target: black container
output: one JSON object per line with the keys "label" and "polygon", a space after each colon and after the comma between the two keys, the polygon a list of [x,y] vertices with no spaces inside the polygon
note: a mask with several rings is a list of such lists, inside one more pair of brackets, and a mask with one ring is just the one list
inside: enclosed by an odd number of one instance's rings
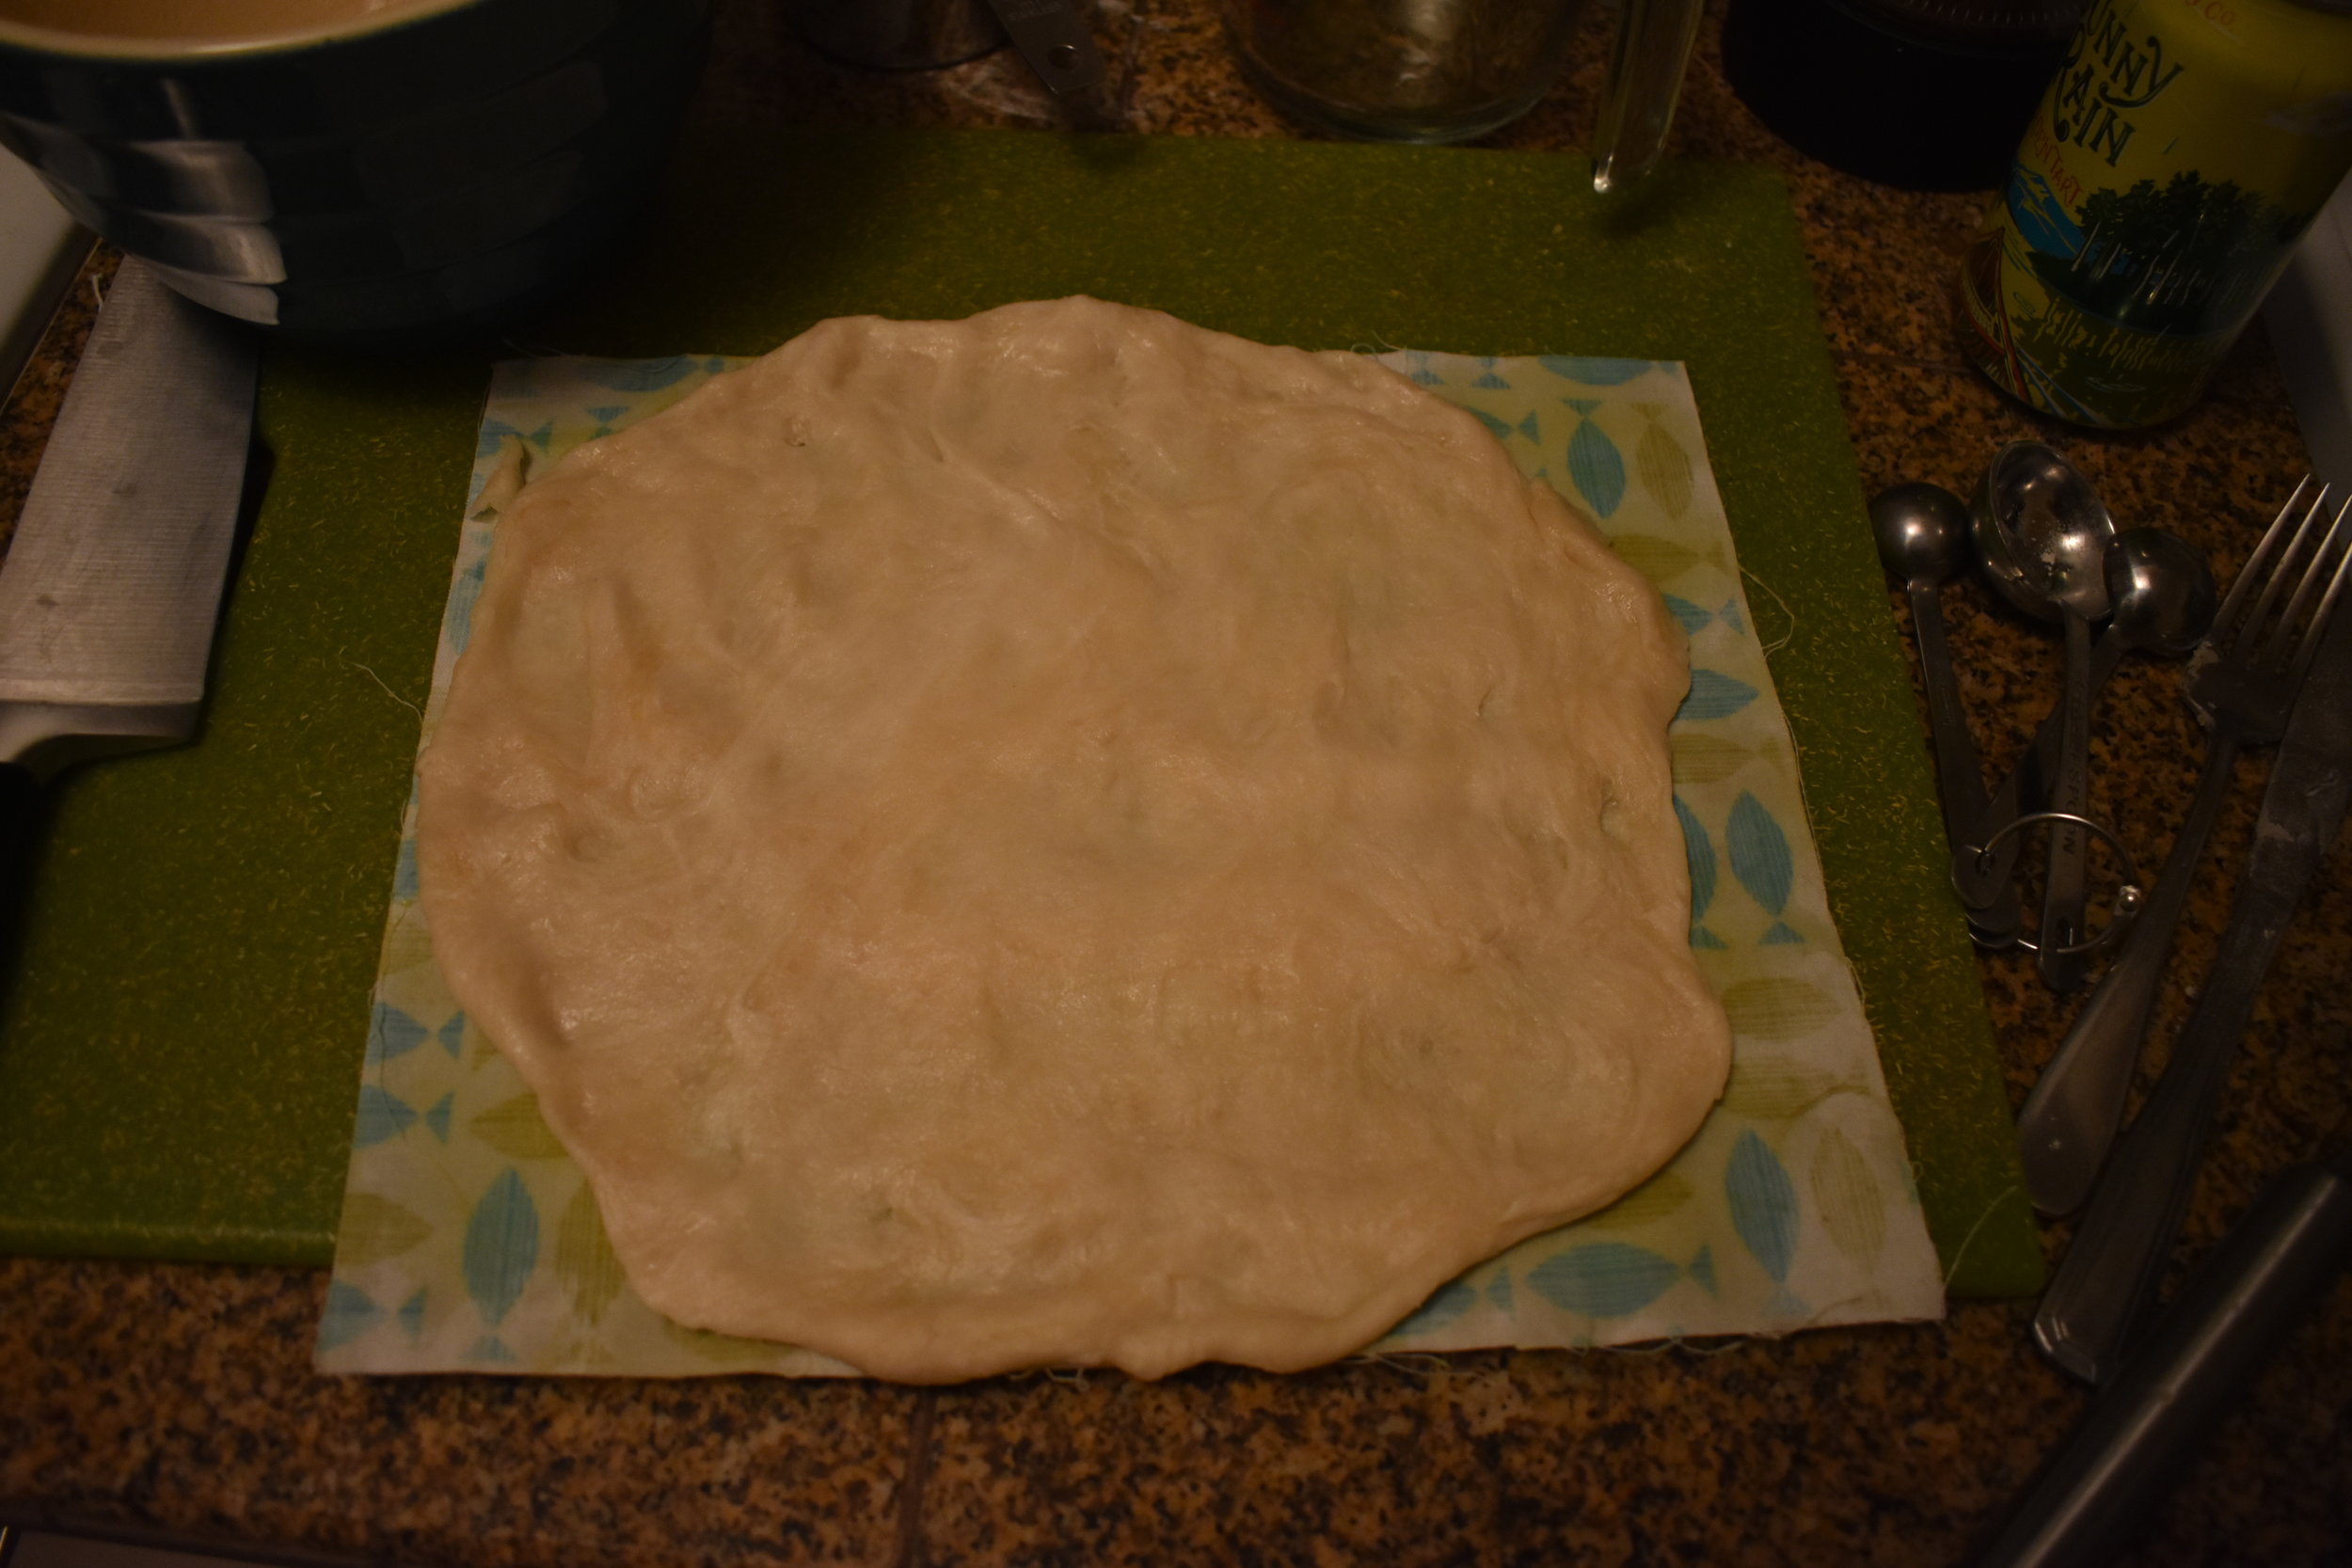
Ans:
{"label": "black container", "polygon": [[559,291],[651,196],[705,53],[707,0],[464,0],[414,18],[311,42],[141,55],[48,48],[0,33],[0,142],[33,166],[75,218],[150,263],[180,293],[227,314],[300,336],[380,345],[505,322]]}
{"label": "black container", "polygon": [[2080,0],[1732,0],[1724,26],[1724,68],[1733,90],[1774,133],[1808,155],[1845,172],[1909,190],[1965,190],[1995,187],[2006,179],[2019,138],[2062,57],[2081,10]]}

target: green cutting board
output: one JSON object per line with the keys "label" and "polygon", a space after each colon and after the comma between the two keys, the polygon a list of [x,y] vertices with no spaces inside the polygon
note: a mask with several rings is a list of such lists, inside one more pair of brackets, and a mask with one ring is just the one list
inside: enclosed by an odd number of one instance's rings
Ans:
{"label": "green cutting board", "polygon": [[1686,360],[1743,566],[1794,611],[1776,628],[1771,594],[1755,595],[1797,742],[1831,895],[1875,1026],[1930,1223],[1957,1291],[2005,1294],[2037,1288],[2041,1262],[2019,1187],[1985,1009],[1963,929],[1942,883],[1940,829],[1903,654],[1890,616],[1793,214],[1776,175],[1748,166],[1684,163],[1610,203],[1595,198],[1577,156],[1031,133],[843,132],[731,136],[686,148],[660,213],[554,316],[499,344],[392,362],[273,348],[263,370],[260,426],[276,464],[227,606],[205,731],[193,747],[88,767],[60,787],[0,1012],[0,1250],[313,1264],[328,1260],[401,814],[490,359],[537,352],[757,354],[831,314],[953,317],[1015,299],[1093,293],[1269,342]]}

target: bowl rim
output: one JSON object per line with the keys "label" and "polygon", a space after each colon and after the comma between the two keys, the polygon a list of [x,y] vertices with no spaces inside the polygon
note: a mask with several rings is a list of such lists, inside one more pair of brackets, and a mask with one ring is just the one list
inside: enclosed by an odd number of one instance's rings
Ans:
{"label": "bowl rim", "polygon": [[358,40],[488,3],[493,0],[407,0],[365,15],[238,37],[101,34],[43,26],[0,16],[0,53],[19,52],[85,62],[129,65],[185,66],[225,63],[295,54],[313,48]]}

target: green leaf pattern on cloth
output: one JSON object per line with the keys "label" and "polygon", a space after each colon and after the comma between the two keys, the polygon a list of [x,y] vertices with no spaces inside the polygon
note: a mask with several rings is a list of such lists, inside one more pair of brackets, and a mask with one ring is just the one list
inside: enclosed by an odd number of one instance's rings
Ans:
{"label": "green leaf pattern on cloth", "polygon": [[1697,1195],[1687,1178],[1670,1166],[1608,1208],[1581,1223],[1584,1228],[1598,1230],[1625,1229],[1637,1230],[1675,1213]]}
{"label": "green leaf pattern on cloth", "polygon": [[371,1193],[350,1190],[345,1196],[338,1230],[338,1259],[347,1259],[356,1267],[398,1257],[421,1243],[432,1231],[431,1225],[402,1205]]}
{"label": "green leaf pattern on cloth", "polygon": [[1813,1197],[1834,1243],[1851,1258],[1866,1263],[1876,1258],[1886,1238],[1885,1202],[1868,1161],[1843,1133],[1833,1128],[1816,1147],[1810,1176]]}
{"label": "green leaf pattern on cloth", "polygon": [[1645,419],[1643,433],[1635,444],[1636,468],[1645,490],[1669,518],[1680,519],[1689,509],[1693,496],[1692,466],[1689,455],[1671,433],[1658,421],[1665,410],[1661,404],[1644,402],[1632,405]]}
{"label": "green leaf pattern on cloth", "polygon": [[625,1274],[608,1240],[591,1187],[582,1180],[559,1221],[554,1263],[557,1277],[569,1292],[574,1312],[592,1328],[602,1320],[605,1310],[624,1289]]}
{"label": "green leaf pattern on cloth", "polygon": [[468,1123],[470,1132],[485,1145],[516,1160],[556,1159],[565,1158],[564,1148],[544,1122],[533,1096],[528,1090],[476,1114]]}
{"label": "green leaf pattern on cloth", "polygon": [[[1828,911],[1787,730],[1749,609],[1688,382],[1677,363],[1566,357],[1486,359],[1407,351],[1383,362],[1477,415],[1526,473],[1549,483],[1601,527],[1621,557],[1658,585],[1692,642],[1693,688],[1672,729],[1677,801],[1694,884],[1692,950],[1736,1026],[1735,1069],[1725,1100],[1672,1164],[1608,1210],[1519,1245],[1440,1288],[1374,1350],[1613,1345],[1687,1335],[1776,1334],[1818,1324],[1940,1316],[1943,1291],[1873,1045]],[[332,1372],[494,1371],[617,1375],[846,1374],[850,1369],[807,1350],[689,1331],[656,1315],[628,1289],[581,1172],[555,1141],[520,1078],[462,1015],[435,965],[416,891],[413,797],[391,887],[334,1275],[316,1342],[317,1365]],[[432,736],[482,582],[499,512],[531,472],[582,442],[667,407],[733,362],[686,355],[658,361],[534,359],[497,367],[469,487],[422,736]]]}

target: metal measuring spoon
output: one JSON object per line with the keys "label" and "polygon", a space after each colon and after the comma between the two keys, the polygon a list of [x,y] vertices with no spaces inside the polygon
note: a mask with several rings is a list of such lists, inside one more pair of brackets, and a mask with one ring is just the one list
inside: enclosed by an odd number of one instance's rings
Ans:
{"label": "metal measuring spoon", "polygon": [[[2193,839],[2180,870],[2169,860],[2146,915],[2124,936],[2112,962],[2034,1085],[2018,1118],[2019,1147],[2028,1195],[2037,1209],[2049,1215],[2072,1212],[2088,1195],[2122,1122],[2131,1084],[2171,947],[2180,909],[2185,901],[2201,841]],[[2161,651],[2177,656],[2192,651],[2214,621],[2217,592],[2201,553],[2173,539],[2175,561],[2169,568],[2138,562],[2139,577],[2185,576],[2190,564],[2197,569],[2194,580],[2182,580],[2168,596],[2170,618]],[[2108,566],[2110,591],[2118,597],[2114,635],[2123,627],[2127,564],[2122,560],[2124,544],[2154,531],[2136,530],[2122,535]]]}
{"label": "metal measuring spoon", "polygon": [[2204,552],[2165,530],[2143,526],[2120,532],[2104,564],[2113,613],[2106,641],[2120,641],[2123,652],[2147,652],[2169,659],[2190,655],[2211,628],[2218,605],[2218,589]]}
{"label": "metal measuring spoon", "polygon": [[[1890,487],[1870,500],[1869,513],[1879,556],[1887,572],[1904,583],[1914,622],[1928,705],[1938,784],[1947,839],[1956,854],[1987,808],[1987,794],[1950,660],[1940,606],[1940,586],[1968,564],[1970,518],[1965,504],[1949,491],[1930,483],[1908,483]],[[2015,938],[2022,922],[2014,895],[2004,886],[1982,909],[1971,909],[1970,923],[1979,942],[2003,946]]]}
{"label": "metal measuring spoon", "polygon": [[[2062,621],[2067,638],[2059,759],[2049,800],[2049,810],[2080,818],[2087,804],[2092,622],[2106,619],[2111,608],[2105,562],[2117,530],[2090,482],[2061,454],[2039,442],[2011,442],[1996,453],[1977,497],[1972,531],[1989,579],[2005,600],[2027,614]],[[2078,821],[2053,824],[2037,963],[2044,981],[2062,994],[2079,987],[2086,973],[2079,949],[2085,944],[2085,833]]]}
{"label": "metal measuring spoon", "polygon": [[[2217,606],[2217,591],[2205,555],[2184,540],[2160,529],[2139,528],[2120,533],[2106,563],[2113,610],[2110,625],[2092,649],[2090,682],[2093,701],[2128,652],[2177,659],[2192,653],[2210,627]],[[2044,781],[2056,773],[2063,722],[2062,702],[2042,721],[2029,749],[1994,793],[1989,807],[1953,849],[1953,882],[1972,911],[1987,906],[2009,890],[2020,840],[1999,834],[2024,812],[2041,809]],[[1979,856],[1975,846],[1997,844],[1990,856]]]}

